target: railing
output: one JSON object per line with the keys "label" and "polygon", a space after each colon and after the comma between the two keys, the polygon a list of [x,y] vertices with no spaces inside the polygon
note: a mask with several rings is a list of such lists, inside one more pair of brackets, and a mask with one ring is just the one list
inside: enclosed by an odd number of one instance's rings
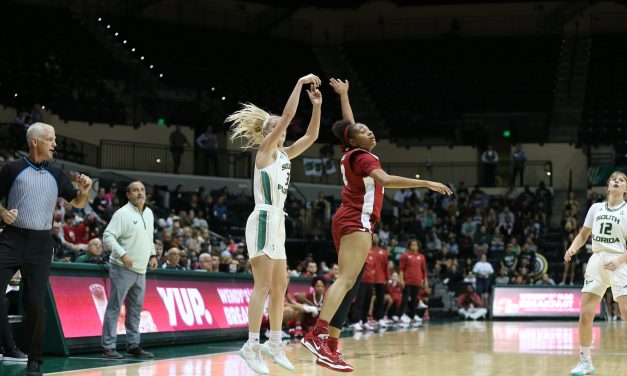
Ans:
{"label": "railing", "polygon": [[[169,173],[173,172],[174,164],[172,154],[169,150],[168,145],[139,143],[123,141],[102,140],[100,146],[100,168],[107,169],[137,170],[155,172]],[[185,148],[181,158],[181,165],[179,169],[179,173],[190,174],[194,173],[194,156],[192,148]]]}
{"label": "railing", "polygon": [[[102,140],[101,145],[100,168],[135,170],[170,173],[173,169],[172,155],[167,145],[133,143],[133,142]],[[407,177],[415,177],[417,173],[424,179],[456,184],[460,181],[464,181],[467,186],[484,185],[483,176],[483,165],[479,162],[436,162],[432,163],[383,163],[382,167],[387,173]],[[251,179],[253,171],[253,153],[245,152],[221,150],[218,153],[218,163],[223,176],[246,179]],[[298,182],[343,185],[338,159],[331,160],[335,168],[335,172],[328,174],[324,173],[320,176],[307,176],[305,172],[304,159],[300,157],[292,161],[291,182]],[[543,180],[548,186],[552,186],[552,165],[550,161],[528,161],[524,173],[524,183],[535,187]],[[182,157],[180,172],[188,174],[196,173],[206,176],[206,172],[193,168],[195,164],[202,167],[206,162],[201,154],[194,158],[194,151],[190,148],[186,148]],[[504,162],[497,165],[497,186],[507,186],[511,178],[512,170],[510,163]]]}

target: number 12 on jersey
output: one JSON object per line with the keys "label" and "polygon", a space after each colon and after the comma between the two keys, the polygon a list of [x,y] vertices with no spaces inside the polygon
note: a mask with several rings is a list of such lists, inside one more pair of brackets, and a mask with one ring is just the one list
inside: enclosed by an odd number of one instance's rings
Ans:
{"label": "number 12 on jersey", "polygon": [[606,222],[601,222],[600,225],[600,234],[609,235],[611,235],[612,227],[612,223]]}

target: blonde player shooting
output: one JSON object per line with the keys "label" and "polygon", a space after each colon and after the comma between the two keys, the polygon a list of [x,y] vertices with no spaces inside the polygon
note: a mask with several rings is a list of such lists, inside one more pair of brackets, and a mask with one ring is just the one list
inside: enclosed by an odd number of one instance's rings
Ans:
{"label": "blonde player shooting", "polygon": [[[271,357],[277,364],[289,370],[295,369],[286,356],[281,339],[281,329],[283,314],[284,296],[288,285],[285,276],[286,266],[284,214],[283,210],[289,184],[291,164],[290,160],[304,152],[318,137],[320,121],[322,97],[317,88],[321,82],[317,76],[311,74],[299,79],[288,100],[281,116],[275,116],[251,104],[244,105],[242,109],[230,115],[225,121],[233,122],[231,140],[242,137],[245,141],[244,148],[258,148],[255,159],[254,180],[254,190],[255,208],[248,219],[246,227],[246,240],[253,273],[254,286],[249,302],[249,338],[240,351],[240,355],[252,370],[260,374],[269,374],[269,370],[261,357],[261,351]],[[296,112],[302,87],[307,84],[311,85],[307,93],[312,104],[312,115],[306,134],[288,147],[284,147],[287,128]],[[259,336],[265,301],[269,293],[268,309],[270,324],[270,340],[260,347]]]}

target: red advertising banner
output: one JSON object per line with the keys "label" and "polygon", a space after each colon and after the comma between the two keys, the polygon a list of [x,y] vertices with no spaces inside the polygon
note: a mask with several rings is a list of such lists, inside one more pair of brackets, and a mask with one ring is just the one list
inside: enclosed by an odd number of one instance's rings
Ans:
{"label": "red advertising banner", "polygon": [[[166,280],[147,279],[145,297],[140,319],[140,333],[149,333],[198,330],[237,328],[245,328],[248,324],[248,303],[252,290],[252,282],[240,283],[225,281]],[[108,300],[109,279],[93,277],[59,276],[50,276],[50,284],[65,338],[100,336],[102,332],[102,323]],[[309,285],[305,282],[292,283],[289,289],[291,293],[309,291]],[[125,333],[124,325],[125,311],[123,306],[118,323],[118,334]]]}
{"label": "red advertising banner", "polygon": [[[509,353],[554,354],[572,354],[574,349],[578,349],[579,343],[579,339],[578,326],[574,323],[568,327],[563,324],[547,323],[515,323],[495,322],[492,327],[493,343],[493,352]],[[602,332],[600,326],[593,326],[593,337],[596,344],[600,343]]]}
{"label": "red advertising banner", "polygon": [[[494,287],[494,293],[492,307],[492,317],[578,317],[581,305],[581,293],[580,288],[575,287],[571,288],[560,288],[508,287]],[[596,315],[600,315],[601,309],[600,304],[595,311]]]}

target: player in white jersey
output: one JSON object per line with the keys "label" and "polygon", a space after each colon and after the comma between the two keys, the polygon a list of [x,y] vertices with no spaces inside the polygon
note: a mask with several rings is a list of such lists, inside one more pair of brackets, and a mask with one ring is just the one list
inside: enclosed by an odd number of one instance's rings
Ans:
{"label": "player in white jersey", "polygon": [[610,286],[614,299],[618,302],[624,320],[627,320],[627,255],[625,251],[627,232],[627,204],[623,198],[627,189],[627,177],[624,173],[616,171],[610,177],[608,181],[608,201],[593,204],[588,212],[583,226],[564,256],[565,262],[570,262],[572,257],[585,245],[588,238],[592,234],[592,247],[593,253],[586,267],[579,323],[579,331],[580,349],[579,362],[575,368],[571,370],[571,375],[584,375],[594,373],[595,369],[591,361],[590,348],[592,341],[592,327],[596,308],[605,294],[606,290]]}
{"label": "player in white jersey", "polygon": [[[298,156],[314,143],[318,136],[320,123],[322,96],[317,89],[321,82],[317,76],[310,74],[299,79],[288,100],[281,116],[273,115],[249,103],[243,104],[243,108],[227,117],[226,121],[231,123],[231,141],[241,137],[244,141],[242,148],[257,148],[254,171],[254,190],[255,208],[248,219],[246,229],[246,240],[254,278],[254,287],[249,302],[248,316],[249,322],[249,338],[240,351],[240,355],[252,370],[260,374],[268,374],[269,371],[261,356],[262,351],[269,356],[279,365],[289,370],[295,369],[285,355],[284,347],[281,340],[281,332],[284,297],[287,287],[285,272],[287,265],[284,243],[285,239],[284,214],[283,209],[289,183],[290,171],[290,160]],[[286,135],[286,130],[296,112],[302,87],[310,83],[310,88],[307,92],[313,106],[311,119],[306,134],[288,147],[283,146]],[[265,300],[269,293],[268,309],[270,325],[270,340],[260,347],[259,340]]]}

